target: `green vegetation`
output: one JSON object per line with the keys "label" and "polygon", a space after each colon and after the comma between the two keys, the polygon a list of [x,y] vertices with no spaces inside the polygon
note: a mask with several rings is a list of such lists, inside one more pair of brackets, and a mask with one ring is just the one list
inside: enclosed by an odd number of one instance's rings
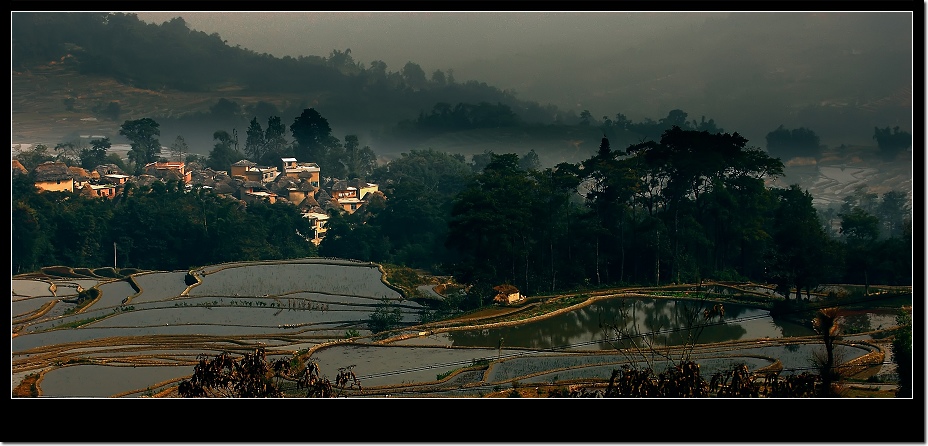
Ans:
{"label": "green vegetation", "polygon": [[388,264],[382,265],[386,275],[386,280],[389,285],[399,289],[403,297],[411,299],[424,297],[417,287],[425,282],[425,281],[414,269],[398,265]]}
{"label": "green vegetation", "polygon": [[383,298],[371,314],[367,322],[368,329],[375,334],[390,330],[399,326],[402,320],[402,314],[401,309],[388,299]]}
{"label": "green vegetation", "polygon": [[67,329],[76,328],[105,318],[109,315],[104,315],[95,317],[78,320],[67,323],[63,323],[52,328],[52,329],[56,330],[61,329]]}
{"label": "green vegetation", "polygon": [[440,381],[454,374],[462,371],[479,370],[484,370],[488,368],[491,360],[484,358],[479,359],[473,359],[470,365],[465,367],[458,368],[452,369],[442,373],[436,375],[436,381]]}
{"label": "green vegetation", "polygon": [[473,359],[471,363],[472,368],[473,367],[488,367],[490,362],[490,359],[486,358],[482,358],[478,359]]}
{"label": "green vegetation", "polygon": [[[317,250],[300,235],[313,231],[293,205],[243,204],[199,188],[187,192],[179,181],[126,187],[118,200],[104,201],[66,193],[38,193],[27,175],[14,174],[12,184],[12,273],[41,270],[49,276],[76,278],[92,275],[126,279],[138,293],[140,288],[128,275],[143,270],[173,270],[232,261],[299,258],[318,254],[386,264],[387,280],[407,297],[420,297],[418,267],[431,274],[450,274],[465,287],[421,314],[423,322],[492,306],[493,286],[514,283],[525,296],[552,296],[562,292],[638,284],[698,283],[707,277],[773,283],[785,300],[775,302],[772,314],[815,319],[828,352],[819,365],[825,393],[832,391],[836,315],[808,305],[810,292],[822,283],[863,282],[861,291],[827,298],[826,304],[883,298],[871,284],[911,285],[912,218],[905,194],[895,190],[880,196],[849,196],[837,217],[840,231],[812,206],[812,196],[798,186],[767,187],[764,180],[783,175],[782,157],[822,155],[818,137],[811,129],[777,129],[767,135],[768,155],[736,133],[724,133],[713,120],[689,121],[683,110],[672,110],[665,118],[634,123],[621,114],[597,124],[589,110],[566,122],[549,123],[551,111],[479,82],[457,83],[442,73],[427,79],[421,67],[411,62],[395,73],[377,60],[368,69],[337,49],[328,57],[275,58],[228,46],[217,36],[189,30],[182,19],[148,26],[129,13],[23,13],[12,24],[14,69],[55,60],[86,73],[108,75],[141,88],[205,91],[232,86],[254,93],[305,89],[307,77],[336,91],[322,96],[328,116],[364,122],[389,114],[395,127],[368,129],[388,142],[421,142],[443,137],[466,147],[475,134],[535,135],[512,140],[523,144],[542,134],[556,140],[565,135],[603,135],[598,151],[581,161],[542,168],[537,153],[479,153],[470,157],[431,150],[411,150],[385,165],[374,167],[375,153],[351,134],[338,141],[325,118],[314,108],[298,107],[280,111],[272,104],[241,104],[222,98],[206,113],[168,119],[124,120],[119,133],[131,141],[130,165],[137,174],[145,163],[159,159],[161,129],[193,123],[215,129],[206,165],[223,171],[243,156],[266,163],[290,155],[319,163],[326,175],[359,177],[379,183],[389,200],[373,200],[353,215],[331,214],[328,235]],[[293,359],[268,365],[261,349],[237,361],[227,354],[202,359],[192,378],[181,385],[183,396],[280,396],[280,382],[294,380],[312,396],[329,396],[334,391],[315,366]],[[615,371],[607,396],[704,396],[715,389],[682,361],[656,387],[652,369]],[[107,159],[108,138],[93,141],[91,150],[66,141],[55,146],[56,157],[43,145],[16,157],[30,170],[43,161],[56,160],[89,166]],[[776,396],[810,396],[809,375],[782,387],[728,386],[722,396],[754,396],[765,390]],[[902,318],[892,343],[901,379],[911,377],[911,320]],[[386,332],[402,325],[402,311],[384,298],[366,322],[373,334]],[[534,303],[500,320],[522,319],[584,302],[588,293]],[[888,127],[873,134],[884,154],[891,157],[911,146],[911,135]],[[69,97],[63,104],[70,111],[89,110],[115,122],[123,112],[118,102],[89,106]],[[108,265],[114,243],[124,268],[41,267],[45,265]],[[100,296],[97,289],[81,291],[68,315]],[[706,298],[710,294],[667,291],[656,296]],[[886,300],[911,303],[911,293],[887,293]],[[239,151],[237,128],[248,128],[244,152]],[[73,321],[54,328],[76,328],[103,317]],[[266,306],[265,301],[230,301],[231,306]],[[186,141],[177,139],[175,152],[185,153]],[[472,367],[488,367],[488,358],[474,361]],[[353,374],[345,372],[335,382],[343,385]],[[867,329],[849,323],[846,333]],[[902,384],[898,395],[911,395],[911,389]],[[293,134],[292,145],[283,137],[286,128]],[[294,118],[288,128],[278,114]],[[511,396],[521,396],[514,381]],[[311,304],[302,309],[327,310]]]}
{"label": "green vegetation", "polygon": [[[829,233],[808,192],[793,185],[785,189],[764,186],[764,179],[782,174],[783,163],[752,147],[740,135],[693,130],[695,123],[664,130],[659,140],[634,144],[616,151],[604,137],[596,154],[577,164],[562,163],[539,171],[529,155],[487,153],[465,164],[463,156],[413,151],[371,173],[390,200],[375,200],[351,215],[332,214],[318,254],[383,263],[387,281],[406,297],[419,297],[420,274],[410,265],[421,265],[426,274],[451,275],[465,290],[428,305],[419,317],[424,323],[493,305],[493,286],[514,284],[524,296],[539,296],[635,284],[693,283],[719,276],[773,284],[785,299],[806,299],[819,284],[863,281],[862,296],[873,296],[868,284],[911,285],[911,208],[894,191],[875,197],[850,196],[840,216],[841,232]],[[119,200],[109,202],[63,193],[37,193],[25,176],[13,174],[13,227],[12,272],[32,271],[40,264],[108,264],[114,240],[118,248],[119,277],[140,269],[170,270],[231,261],[300,258],[315,255],[316,248],[299,235],[313,231],[294,205],[258,203],[245,205],[198,188],[186,192],[179,182],[155,183],[149,187],[127,186]],[[317,151],[330,136],[319,113],[308,113],[303,124],[291,126],[300,150]],[[369,322],[376,333],[396,327],[399,319],[382,310]],[[43,271],[62,277],[80,276],[68,267],[51,267]],[[665,296],[694,297],[689,292],[667,290]],[[697,163],[694,150],[714,155]],[[679,109],[663,125],[686,117]],[[549,309],[543,305],[522,317]]]}
{"label": "green vegetation", "polygon": [[73,303],[77,305],[75,307],[68,309],[65,314],[69,314],[74,313],[84,308],[98,298],[101,293],[99,289],[95,288],[91,288],[80,291],[76,297],[72,299],[63,299],[62,302]]}

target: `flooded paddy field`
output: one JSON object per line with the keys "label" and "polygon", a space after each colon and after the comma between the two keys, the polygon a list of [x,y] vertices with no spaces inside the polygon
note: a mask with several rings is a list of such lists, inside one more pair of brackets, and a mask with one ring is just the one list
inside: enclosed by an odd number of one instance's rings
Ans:
{"label": "flooded paddy field", "polygon": [[[37,384],[41,397],[131,398],[169,395],[180,380],[189,378],[198,359],[228,352],[240,356],[262,346],[270,357],[285,358],[304,352],[332,379],[340,368],[350,367],[366,390],[357,396],[404,396],[473,397],[512,383],[566,383],[607,378],[617,366],[650,364],[658,368],[667,361],[627,354],[628,342],[614,336],[634,329],[649,333],[654,346],[678,351],[687,341],[683,315],[692,308],[693,301],[642,296],[592,300],[556,314],[517,322],[439,328],[421,322],[424,304],[408,299],[385,282],[380,265],[347,260],[314,258],[269,262],[244,262],[207,266],[190,271],[139,272],[123,277],[13,277],[11,310],[12,388],[29,376],[39,376]],[[704,374],[744,363],[752,370],[768,369],[805,370],[820,347],[809,327],[771,319],[767,310],[745,305],[725,303],[726,317],[702,331],[698,345],[690,346],[687,354],[699,361]],[[401,329],[377,336],[367,327],[373,313],[387,306],[397,312]],[[861,341],[837,346],[843,361],[880,352],[880,346]],[[861,331],[892,325],[893,314],[857,314],[855,324]],[[77,296],[92,288],[100,291],[93,301],[77,303]],[[759,286],[749,291],[763,296],[768,290]]]}

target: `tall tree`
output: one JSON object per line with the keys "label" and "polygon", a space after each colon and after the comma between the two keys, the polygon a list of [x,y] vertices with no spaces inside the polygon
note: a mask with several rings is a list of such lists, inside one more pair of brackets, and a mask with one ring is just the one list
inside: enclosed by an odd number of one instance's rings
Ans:
{"label": "tall tree", "polygon": [[414,90],[418,90],[424,88],[427,83],[426,75],[423,69],[417,64],[410,61],[404,65],[401,71],[403,79],[408,87]]}
{"label": "tall tree", "polygon": [[106,164],[107,152],[112,146],[108,137],[101,138],[90,140],[91,147],[82,149],[80,155],[81,163],[81,167],[90,170],[95,169],[97,165]]}
{"label": "tall tree", "polygon": [[856,277],[863,277],[865,288],[865,295],[869,294],[870,273],[874,263],[874,250],[876,246],[876,241],[879,236],[879,219],[859,207],[855,207],[849,212],[839,214],[841,221],[840,232],[846,240],[847,248],[848,273]]}
{"label": "tall tree", "polygon": [[264,153],[261,159],[255,161],[263,165],[276,165],[280,158],[286,155],[288,143],[286,139],[286,129],[279,116],[269,116],[264,139],[266,145]]}
{"label": "tall tree", "polygon": [[625,238],[626,218],[629,204],[639,187],[640,177],[637,171],[633,170],[634,162],[618,159],[624,152],[612,150],[608,139],[604,135],[596,155],[582,163],[584,174],[586,178],[587,204],[595,215],[597,225],[595,232],[594,263],[597,285],[603,282],[600,265],[605,264],[614,264],[619,281],[624,281],[625,261]]}
{"label": "tall tree", "polygon": [[302,162],[314,162],[319,165],[323,174],[329,177],[342,178],[345,174],[345,169],[340,159],[340,145],[338,139],[332,136],[332,131],[326,118],[322,117],[314,108],[303,109],[300,116],[296,118],[290,127],[294,141],[294,153],[297,159]]}
{"label": "tall tree", "polygon": [[566,163],[560,163],[553,168],[547,168],[542,171],[529,171],[535,180],[537,194],[531,202],[531,219],[536,222],[535,231],[534,275],[538,278],[538,289],[553,291],[584,283],[583,266],[575,261],[573,244],[578,240],[572,237],[572,220],[582,212],[576,199],[579,196],[577,192],[581,179],[578,165]]}
{"label": "tall tree", "polygon": [[580,112],[579,119],[580,117],[579,125],[584,126],[589,126],[595,123],[595,119],[592,115],[590,111],[586,109]]}
{"label": "tall tree", "polygon": [[57,154],[56,159],[65,163],[69,166],[76,164],[80,157],[80,153],[86,148],[80,141],[67,141],[69,142],[58,143],[54,148]]}
{"label": "tall tree", "polygon": [[175,139],[170,148],[171,157],[173,161],[185,161],[189,152],[189,147],[184,138],[180,134]]}
{"label": "tall tree", "polygon": [[812,203],[812,195],[795,184],[785,189],[774,189],[774,194],[777,200],[771,222],[771,235],[774,243],[768,252],[768,277],[788,299],[791,290],[794,285],[799,299],[802,287],[810,288],[818,284],[817,280],[821,277],[826,236]]}
{"label": "tall tree", "polygon": [[[747,145],[747,139],[738,134],[719,133],[714,134],[704,131],[685,130],[675,126],[663,134],[659,142],[649,141],[630,146],[626,152],[636,158],[645,185],[643,198],[651,213],[656,206],[671,232],[668,237],[672,245],[671,272],[676,281],[685,280],[680,275],[685,272],[690,275],[686,280],[699,279],[701,265],[696,259],[707,255],[708,244],[704,241],[708,214],[709,194],[719,188],[735,187],[746,179],[761,179],[782,175],[783,164],[760,150]],[[683,232],[691,233],[694,237],[682,237]],[[684,261],[689,263],[684,271]]]}
{"label": "tall tree", "polygon": [[527,171],[531,171],[538,170],[541,166],[541,164],[538,156],[534,149],[532,149],[520,158],[519,163],[521,169]]}
{"label": "tall tree", "polygon": [[837,307],[821,308],[813,319],[813,328],[821,337],[825,348],[825,352],[823,357],[817,359],[822,383],[820,394],[824,397],[831,397],[835,395],[832,383],[840,377],[835,367],[835,343],[840,337],[841,327],[839,323],[840,314]]}
{"label": "tall tree", "polygon": [[144,165],[153,162],[157,160],[157,156],[161,151],[161,146],[158,137],[160,134],[159,124],[151,118],[143,118],[136,120],[128,120],[123,123],[120,129],[119,134],[130,140],[131,149],[128,156],[134,167],[136,174],[140,174]]}
{"label": "tall tree", "polygon": [[361,147],[357,135],[346,135],[344,146],[344,163],[346,170],[346,174],[348,178],[356,178],[367,179],[372,173],[376,165],[376,156],[372,149],[368,146]]}
{"label": "tall tree", "polygon": [[266,145],[265,132],[262,128],[256,117],[254,117],[250,122],[249,126],[246,132],[246,140],[244,148],[245,154],[254,162],[259,162],[264,154]]}
{"label": "tall tree", "polygon": [[441,86],[446,85],[447,79],[445,74],[441,69],[436,69],[431,76],[431,82]]}
{"label": "tall tree", "polygon": [[215,143],[213,149],[209,152],[207,164],[211,169],[229,172],[231,168],[231,164],[243,159],[244,155],[236,150],[233,137],[227,131],[221,130],[214,132],[213,137]]}
{"label": "tall tree", "polygon": [[911,219],[911,207],[907,196],[905,192],[894,190],[890,190],[882,195],[880,204],[877,206],[878,213],[882,218],[882,226],[887,237],[892,238],[897,237],[901,237],[903,230],[906,221]]}
{"label": "tall tree", "polygon": [[491,160],[483,172],[475,177],[467,188],[456,197],[452,208],[447,245],[461,254],[463,261],[454,275],[463,282],[478,284],[477,291],[485,292],[494,286],[504,283],[511,283],[523,290],[533,292],[535,286],[542,285],[529,282],[528,273],[529,264],[528,257],[535,241],[531,229],[533,225],[531,210],[535,187],[534,178],[518,167],[518,154],[491,155]]}

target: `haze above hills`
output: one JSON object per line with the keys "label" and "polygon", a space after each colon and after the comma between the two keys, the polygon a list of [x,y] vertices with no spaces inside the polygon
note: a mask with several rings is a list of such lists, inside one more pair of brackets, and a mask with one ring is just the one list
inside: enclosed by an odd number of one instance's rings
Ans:
{"label": "haze above hills", "polygon": [[351,50],[354,59],[366,65],[375,60],[385,60],[388,69],[399,71],[408,60],[421,65],[427,74],[451,68],[458,81],[477,80],[517,94],[519,99],[554,105],[564,111],[589,110],[596,119],[621,113],[633,120],[660,119],[673,109],[682,109],[697,119],[703,115],[763,146],[764,135],[781,124],[788,128],[805,127],[815,130],[827,145],[872,143],[872,127],[897,126],[911,132],[913,16],[910,12],[621,12],[464,12],[451,13],[431,12],[270,12],[224,13],[158,12],[138,13],[141,19],[155,24],[181,16],[192,29],[219,33],[228,43],[277,56],[326,56],[333,50]]}
{"label": "haze above hills", "polygon": [[[895,127],[912,132],[912,14],[908,12],[686,13],[400,13],[138,13],[138,18],[161,32],[178,32],[180,24],[205,41],[207,34],[224,44],[228,61],[260,56],[269,66],[287,58],[317,70],[298,79],[301,88],[272,91],[255,81],[248,85],[239,78],[216,79],[212,88],[177,88],[184,80],[215,61],[190,56],[172,40],[148,42],[153,48],[168,47],[170,56],[158,60],[153,51],[138,50],[138,61],[155,60],[163,66],[174,57],[186,63],[170,70],[161,84],[139,81],[141,76],[124,67],[117,77],[103,70],[88,72],[88,54],[101,59],[100,41],[85,40],[82,34],[54,36],[13,33],[12,142],[56,144],[79,135],[106,135],[119,143],[118,127],[124,120],[151,117],[162,123],[161,142],[166,146],[182,134],[196,153],[207,154],[214,131],[236,129],[243,135],[251,115],[264,119],[258,103],[271,104],[288,126],[303,107],[315,107],[328,120],[336,137],[355,134],[385,160],[411,149],[428,147],[469,155],[489,150],[522,154],[535,149],[544,165],[581,160],[594,152],[602,135],[602,118],[623,114],[632,121],[661,120],[673,109],[684,110],[690,120],[711,119],[726,132],[740,132],[755,146],[765,148],[765,135],[779,126],[813,129],[827,148],[856,147],[864,152],[875,150],[873,127]],[[395,135],[400,123],[431,112],[438,102],[475,104],[482,101],[505,104],[526,122],[566,125],[556,133],[488,128],[438,132],[403,141]],[[372,74],[377,60],[385,79],[400,78],[406,63],[413,63],[430,80],[437,69],[457,79],[454,85],[357,91],[360,76]],[[17,68],[16,48],[29,38],[58,43],[66,52]],[[221,98],[241,105],[238,122],[207,119]],[[108,120],[98,111],[110,101],[120,104],[120,117]],[[279,74],[280,69],[261,72],[262,64],[248,63],[255,79]],[[623,147],[640,137],[622,133],[613,139],[613,147]],[[590,111],[593,123],[584,129],[575,125],[583,111]],[[20,16],[13,12],[14,32]],[[64,104],[74,98],[70,111]]]}

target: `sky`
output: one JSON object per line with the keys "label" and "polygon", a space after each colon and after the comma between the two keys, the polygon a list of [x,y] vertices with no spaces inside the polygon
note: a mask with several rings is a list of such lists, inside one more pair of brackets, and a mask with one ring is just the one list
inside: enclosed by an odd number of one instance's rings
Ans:
{"label": "sky", "polygon": [[825,143],[856,143],[872,140],[873,126],[896,126],[911,132],[913,12],[812,12],[664,11],[446,12],[409,11],[325,12],[157,12],[123,11],[135,13],[141,20],[158,24],[179,16],[194,30],[219,34],[228,44],[279,57],[327,56],[333,51],[350,49],[353,59],[368,68],[375,59],[385,61],[388,71],[400,71],[407,62],[417,63],[430,75],[434,70],[451,71],[457,82],[476,80],[514,93],[521,99],[553,104],[565,110],[589,110],[596,119],[621,113],[635,121],[664,118],[671,109],[683,109],[691,119],[711,118],[727,131],[739,131],[750,139],[761,139],[781,123],[788,129],[804,126],[817,131]]}

